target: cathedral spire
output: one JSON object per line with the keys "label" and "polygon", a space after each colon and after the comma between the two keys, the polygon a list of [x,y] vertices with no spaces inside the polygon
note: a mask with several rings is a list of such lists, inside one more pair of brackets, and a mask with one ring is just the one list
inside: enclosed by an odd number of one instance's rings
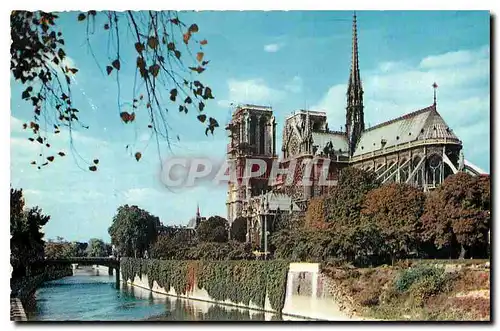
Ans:
{"label": "cathedral spire", "polygon": [[352,37],[352,46],[351,63],[351,67],[349,81],[349,90],[353,89],[354,90],[362,90],[362,86],[360,76],[359,68],[358,49],[357,26],[356,14],[355,11],[353,16]]}
{"label": "cathedral spire", "polygon": [[200,214],[199,203],[197,203],[197,207],[196,216],[198,219],[200,216]]}
{"label": "cathedral spire", "polygon": [[358,38],[356,12],[353,16],[352,37],[352,54],[351,65],[348,85],[347,94],[346,121],[346,125],[345,127],[348,139],[350,157],[354,154],[355,149],[361,135],[364,130],[363,93],[362,85],[359,68],[358,47]]}

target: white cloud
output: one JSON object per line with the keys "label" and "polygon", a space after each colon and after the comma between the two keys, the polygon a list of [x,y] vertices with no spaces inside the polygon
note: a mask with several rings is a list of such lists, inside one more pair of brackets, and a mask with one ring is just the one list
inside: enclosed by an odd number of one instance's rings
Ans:
{"label": "white cloud", "polygon": [[288,93],[300,93],[303,88],[303,82],[301,76],[294,76],[282,89],[278,89],[271,87],[261,78],[243,80],[229,79],[228,82],[228,98],[218,101],[218,105],[225,108],[244,103],[267,105],[283,100]]}
{"label": "white cloud", "polygon": [[284,96],[285,92],[269,87],[264,80],[259,78],[260,79],[239,80],[231,79],[228,81],[229,95],[228,102],[237,104],[242,103],[253,103],[268,104],[274,101],[281,100]]}
{"label": "white cloud", "polygon": [[[488,157],[480,153],[476,147],[479,142],[489,149],[490,132],[489,127],[490,120],[489,115],[490,110],[489,81],[490,74],[489,59],[489,47],[485,46],[478,49],[463,50],[425,57],[416,64],[401,62],[388,62],[382,63],[374,70],[361,72],[363,82],[365,111],[365,124],[372,126],[382,122],[431,105],[433,101],[433,91],[431,84],[435,81],[439,86],[437,93],[438,110],[450,127],[455,130],[464,143],[465,156],[475,163],[475,159],[486,160],[478,165],[487,169]],[[327,111],[329,127],[336,130],[345,123],[346,92],[347,88],[346,84],[339,84],[331,87],[324,96],[312,109]],[[476,128],[469,131],[465,128]]]}
{"label": "white cloud", "polygon": [[264,46],[264,50],[265,52],[269,52],[273,53],[278,51],[282,48],[283,44],[274,43],[272,44],[268,44]]}
{"label": "white cloud", "polygon": [[292,80],[284,86],[285,90],[295,93],[298,93],[302,91],[303,83],[303,82],[300,76],[294,76]]}
{"label": "white cloud", "polygon": [[19,119],[15,117],[11,116],[10,119],[10,126],[11,132],[19,133],[25,131],[23,130],[23,126],[24,122]]}
{"label": "white cloud", "polygon": [[489,57],[489,46],[485,46],[477,50],[463,50],[441,54],[439,55],[429,56],[423,59],[420,63],[420,68],[432,68],[450,66],[463,65],[469,63],[473,63],[477,61],[478,57],[483,58]]}

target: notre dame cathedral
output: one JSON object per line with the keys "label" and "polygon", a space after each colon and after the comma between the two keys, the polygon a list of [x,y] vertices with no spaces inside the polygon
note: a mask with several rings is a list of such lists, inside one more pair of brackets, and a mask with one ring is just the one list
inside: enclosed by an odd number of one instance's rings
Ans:
{"label": "notre dame cathedral", "polygon": [[[268,183],[269,171],[257,178],[244,178],[244,163],[250,158],[263,160],[270,168],[273,161],[279,160],[276,150],[276,120],[270,107],[251,105],[241,105],[237,107],[228,126],[230,140],[227,153],[228,160],[236,163],[238,181],[229,183],[227,202],[228,219],[230,224],[238,217],[247,218],[247,240],[259,244],[266,252],[265,231],[272,231],[273,219],[281,212],[305,211],[309,198],[325,193],[327,188],[319,183],[320,173],[328,160],[328,180],[336,180],[342,168],[351,166],[374,172],[383,183],[390,182],[406,183],[420,187],[425,191],[431,190],[442,183],[448,175],[463,171],[476,175],[481,174],[481,170],[463,159],[462,143],[438,112],[434,85],[434,103],[429,106],[365,129],[364,115],[363,90],[359,68],[357,27],[356,16],[354,15],[352,34],[352,58],[347,91],[345,131],[333,131],[328,128],[326,113],[306,110],[296,111],[285,119],[282,138],[281,157],[278,164],[281,169],[287,169],[294,161],[298,165],[290,185],[285,175],[280,175],[274,183]],[[304,171],[303,160],[314,160],[312,171],[308,172],[310,185],[296,185],[303,177]]]}

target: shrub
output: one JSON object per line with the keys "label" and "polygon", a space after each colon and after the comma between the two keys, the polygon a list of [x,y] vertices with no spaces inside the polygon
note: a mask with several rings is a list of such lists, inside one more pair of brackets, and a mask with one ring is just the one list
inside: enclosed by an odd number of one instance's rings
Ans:
{"label": "shrub", "polygon": [[426,300],[430,297],[444,291],[445,290],[446,280],[444,273],[438,274],[436,273],[427,275],[412,284],[409,290],[412,301],[416,306],[422,307]]}
{"label": "shrub", "polygon": [[444,273],[444,269],[442,268],[431,266],[420,265],[416,267],[408,269],[402,271],[399,276],[396,280],[394,285],[397,291],[401,293],[406,292],[413,284],[422,279],[427,277],[439,279]]}

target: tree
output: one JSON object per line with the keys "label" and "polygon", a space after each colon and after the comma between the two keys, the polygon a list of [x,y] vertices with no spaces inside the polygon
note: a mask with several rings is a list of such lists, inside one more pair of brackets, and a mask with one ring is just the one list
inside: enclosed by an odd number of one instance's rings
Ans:
{"label": "tree", "polygon": [[87,253],[88,243],[80,242],[72,242],[71,244],[74,254],[73,256],[79,257],[83,257],[87,256]]}
{"label": "tree", "polygon": [[107,246],[102,240],[94,238],[93,238],[89,240],[89,241],[87,249],[87,256],[92,257],[104,257],[109,256]]}
{"label": "tree", "polygon": [[419,189],[409,185],[405,184],[390,183],[369,191],[366,195],[361,213],[365,219],[361,221],[376,225],[384,239],[387,248],[392,259],[406,257],[411,252],[417,249],[420,237],[421,227],[420,217],[423,213],[425,198],[424,193]]}
{"label": "tree", "polygon": [[38,261],[43,260],[44,256],[44,246],[43,233],[40,229],[50,220],[50,216],[44,215],[39,207],[33,207],[25,210],[25,202],[21,190],[10,188],[10,206],[11,210],[10,221],[10,231],[11,237],[10,241],[11,251],[10,261],[13,268],[13,276],[23,276],[32,264]]}
{"label": "tree", "polygon": [[77,252],[77,246],[65,240],[61,237],[56,237],[56,241],[48,239],[50,240],[45,244],[45,254],[46,258],[51,259],[63,259],[72,257],[76,256]]}
{"label": "tree", "polygon": [[474,177],[463,172],[459,172],[446,178],[442,185],[429,195],[425,205],[425,211],[422,217],[423,233],[423,239],[435,244],[439,249],[452,246],[455,241],[460,247],[460,258],[464,258],[470,248],[483,247],[482,252],[478,255],[485,256],[488,242],[488,234],[490,227],[490,177]]}
{"label": "tree", "polygon": [[[104,74],[98,59],[103,60],[106,73],[117,85],[118,91],[117,99],[118,113],[123,122],[130,123],[135,121],[136,116],[146,116],[149,122],[148,126],[158,145],[158,137],[170,142],[171,136],[166,118],[169,109],[186,113],[190,110],[196,114],[198,120],[206,125],[205,134],[212,133],[218,124],[215,119],[204,114],[205,102],[214,98],[210,87],[191,77],[190,73],[200,74],[205,71],[209,62],[203,50],[208,41],[197,39],[199,28],[197,24],[186,24],[180,20],[177,12],[167,11],[127,11],[123,12],[91,10],[74,14],[75,24],[83,25],[86,30],[85,40],[88,50]],[[71,133],[74,127],[89,128],[81,122],[86,114],[79,109],[72,96],[72,80],[80,71],[70,63],[65,41],[66,36],[57,24],[60,15],[39,11],[12,11],[10,16],[11,26],[11,56],[10,69],[13,78],[25,88],[20,97],[33,106],[33,121],[24,124],[24,128],[33,131],[33,136],[29,140],[45,149],[50,149],[49,132],[40,128],[50,128],[57,135],[63,126]],[[120,86],[120,74],[128,64],[135,70],[137,80],[133,86]],[[91,41],[96,36],[108,37],[108,54],[95,53]],[[31,163],[39,168],[66,154],[60,151]],[[98,159],[93,162],[87,162],[89,171],[97,171]],[[142,155],[140,151],[131,151],[138,162]],[[120,94],[129,87],[131,94]]]}
{"label": "tree", "polygon": [[310,228],[325,229],[327,226],[325,219],[324,197],[315,197],[309,200],[307,210],[305,216],[305,223],[306,227]]}
{"label": "tree", "polygon": [[213,216],[205,220],[201,221],[198,225],[196,229],[197,236],[199,241],[206,242],[218,242],[220,243],[228,241],[228,230],[229,226],[227,220],[219,216]]}
{"label": "tree", "polygon": [[380,183],[377,181],[374,173],[362,170],[352,167],[343,168],[339,177],[338,185],[329,192],[324,202],[326,219],[333,227],[346,225],[353,226],[359,223],[360,215],[364,198],[367,192],[378,187]]}
{"label": "tree", "polygon": [[231,239],[241,242],[245,242],[246,240],[247,228],[247,219],[243,217],[238,217],[232,222],[231,227]]}
{"label": "tree", "polygon": [[149,251],[157,236],[157,229],[160,225],[159,218],[142,209],[137,206],[124,205],[119,207],[116,214],[113,219],[113,222],[108,231],[111,237],[111,243],[114,244],[120,254],[126,256],[142,257],[146,251]]}
{"label": "tree", "polygon": [[160,259],[175,259],[180,260],[187,259],[189,249],[197,244],[192,233],[193,230],[184,228],[176,227],[171,227],[174,229],[171,231],[166,231],[166,233],[159,236],[158,237],[152,248],[152,257]]}
{"label": "tree", "polygon": [[197,245],[191,247],[188,252],[185,258],[193,260],[246,260],[254,258],[250,243],[242,243],[231,240],[227,242],[201,242]]}

